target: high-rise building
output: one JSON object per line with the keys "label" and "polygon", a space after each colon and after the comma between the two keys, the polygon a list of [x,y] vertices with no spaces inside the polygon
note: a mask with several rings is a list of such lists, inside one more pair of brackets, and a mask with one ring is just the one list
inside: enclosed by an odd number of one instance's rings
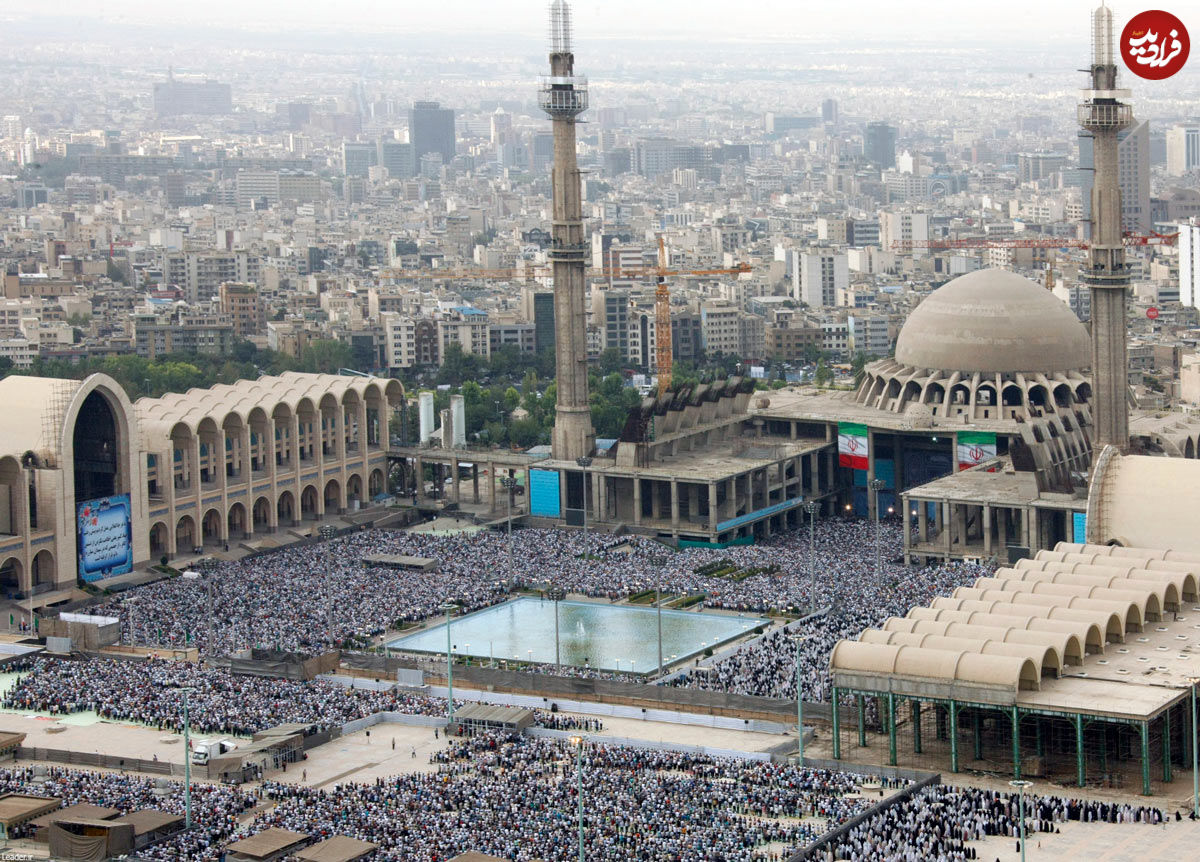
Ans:
{"label": "high-rise building", "polygon": [[1200,125],[1175,126],[1166,133],[1167,173],[1172,176],[1180,176],[1192,170],[1200,168]]}
{"label": "high-rise building", "polygon": [[384,312],[379,316],[384,332],[384,360],[387,368],[392,369],[410,368],[417,363],[416,338],[416,323],[412,317],[396,312]]}
{"label": "high-rise building", "polygon": [[1200,307],[1200,219],[1193,218],[1178,225],[1179,273],[1179,300],[1182,305],[1190,307]]}
{"label": "high-rise building", "polygon": [[510,142],[513,135],[512,116],[500,107],[491,116],[490,127],[490,140],[493,145],[501,145]]}
{"label": "high-rise building", "polygon": [[453,110],[441,108],[437,101],[416,101],[409,113],[409,138],[412,145],[414,158],[419,161],[425,154],[433,152],[440,154],[443,164],[448,164],[454,159],[456,151],[455,119]]}
{"label": "high-rise building", "polygon": [[[1118,172],[1122,201],[1122,230],[1142,234],[1150,232],[1152,224],[1150,200],[1150,141],[1148,121],[1143,121],[1118,133]],[[1092,213],[1091,200],[1095,169],[1093,138],[1090,133],[1082,130],[1079,137],[1081,198],[1085,239],[1090,237]]]}
{"label": "high-rise building", "polygon": [[814,250],[799,254],[798,269],[799,282],[795,287],[795,298],[812,308],[837,306],[839,292],[847,289],[849,285],[847,254],[823,250]]}
{"label": "high-rise building", "polygon": [[522,288],[522,312],[526,321],[534,325],[535,350],[539,352],[546,349],[553,349],[555,344],[554,295],[552,291],[529,288]]}
{"label": "high-rise building", "polygon": [[154,112],[161,117],[183,115],[216,115],[232,113],[231,86],[212,81],[198,82],[178,81],[171,77],[168,81],[156,83],[153,89]]}
{"label": "high-rise building", "polygon": [[[929,240],[929,214],[916,212],[882,212],[880,216],[879,231],[879,247],[885,251],[906,251],[910,248],[914,257],[925,255],[924,249],[907,247],[906,244],[923,242]],[[860,224],[855,225],[855,239],[858,240],[860,233]],[[861,228],[865,233],[865,225]]]}
{"label": "high-rise building", "polygon": [[221,313],[228,316],[232,323],[235,336],[244,339],[259,334],[265,325],[265,317],[261,300],[256,286],[252,284],[224,282],[219,287],[218,295]]}
{"label": "high-rise building", "polygon": [[531,171],[535,173],[543,173],[549,169],[553,161],[554,135],[548,132],[537,132],[532,135],[529,151]]}
{"label": "high-rise building", "polygon": [[377,164],[387,169],[390,177],[400,179],[412,177],[415,173],[416,167],[411,144],[391,138],[382,138],[378,145]]}
{"label": "high-rise building", "polygon": [[1035,182],[1062,170],[1067,165],[1068,159],[1065,154],[1039,152],[1041,153],[1022,153],[1018,155],[1018,181],[1022,183]]}
{"label": "high-rise building", "polygon": [[822,122],[834,125],[838,124],[838,104],[836,99],[831,98],[823,100],[821,109],[822,113]]}
{"label": "high-rise building", "polygon": [[896,151],[897,129],[884,122],[872,122],[867,125],[864,135],[864,155],[869,163],[881,170],[892,168],[896,166]]}
{"label": "high-rise building", "polygon": [[342,147],[343,169],[345,175],[349,177],[367,177],[370,167],[378,165],[378,149],[377,145],[369,143],[345,141]]}

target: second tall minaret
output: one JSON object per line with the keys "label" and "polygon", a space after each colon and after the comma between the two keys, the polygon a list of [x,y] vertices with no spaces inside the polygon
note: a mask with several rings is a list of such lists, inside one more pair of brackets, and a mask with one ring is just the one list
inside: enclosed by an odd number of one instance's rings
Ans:
{"label": "second tall minaret", "polygon": [[1093,136],[1094,174],[1091,205],[1092,229],[1087,265],[1082,275],[1091,292],[1091,317],[1094,436],[1092,442],[1093,458],[1097,457],[1105,445],[1111,445],[1124,452],[1129,445],[1126,297],[1129,284],[1122,230],[1122,211],[1118,162],[1118,134],[1133,124],[1132,108],[1120,99],[1129,97],[1130,91],[1116,89],[1117,68],[1113,51],[1112,12],[1103,5],[1093,12],[1091,33],[1092,49],[1089,83],[1078,109],[1079,125]]}
{"label": "second tall minaret", "polygon": [[556,347],[556,380],[557,396],[555,422],[552,434],[552,458],[572,461],[590,454],[594,446],[594,432],[590,417],[586,331],[585,276],[590,249],[585,240],[582,218],[581,183],[576,151],[576,117],[588,108],[587,78],[574,76],[569,5],[563,0],[553,0],[550,7],[551,75],[542,82],[539,104],[552,120],[554,146],[552,176],[553,219],[552,224],[552,243],[549,253],[553,273]]}

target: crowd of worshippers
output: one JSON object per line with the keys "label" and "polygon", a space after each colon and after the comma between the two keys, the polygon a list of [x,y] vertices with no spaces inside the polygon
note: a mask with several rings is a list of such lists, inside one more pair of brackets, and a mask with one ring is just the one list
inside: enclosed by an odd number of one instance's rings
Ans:
{"label": "crowd of worshippers", "polygon": [[[379,844],[376,862],[439,862],[469,850],[515,860],[575,858],[578,839],[576,816],[578,775],[575,749],[565,741],[480,735],[456,741],[430,757],[438,770],[319,789],[266,781],[263,795],[277,804],[257,817],[248,832],[276,826],[320,837],[339,833]],[[591,860],[719,860],[723,862],[750,862],[784,855],[865,810],[872,802],[854,792],[867,778],[840,772],[665,751],[584,745],[582,774],[587,855]]]}
{"label": "crowd of worshippers", "polygon": [[[509,539],[501,532],[442,535],[369,529],[327,542],[288,547],[256,558],[220,564],[203,578],[174,578],[131,590],[93,610],[121,618],[123,638],[150,644],[199,646],[202,651],[224,653],[253,644],[291,651],[316,652],[333,645],[352,645],[397,625],[433,618],[448,599],[466,613],[505,600],[515,588],[541,588],[550,583],[571,593],[615,600],[658,587],[669,596],[705,594],[703,606],[753,613],[802,610],[855,596],[839,582],[864,567],[860,578],[881,581],[880,591],[908,570],[893,561],[899,547],[899,526],[885,523],[880,529],[885,558],[882,576],[873,575],[874,526],[866,522],[837,519],[819,523],[814,557],[815,579],[808,578],[808,531],[800,531],[756,545],[723,549],[686,549],[675,554],[642,537],[624,537],[617,545],[611,536],[552,529],[522,529],[511,534],[513,571],[506,566]],[[426,557],[439,561],[435,570],[413,571],[362,565],[365,557],[378,554]],[[701,574],[712,563],[762,572],[740,579],[724,574]]]}
{"label": "crowd of worshippers", "polygon": [[868,562],[848,547],[822,546],[832,580],[831,589],[838,596],[826,615],[806,622],[796,633],[779,629],[737,649],[732,655],[688,671],[667,682],[672,685],[788,699],[796,697],[797,667],[797,645],[789,635],[800,634],[807,638],[800,643],[801,678],[805,700],[828,702],[832,685],[828,670],[830,654],[839,640],[856,638],[865,629],[882,625],[889,617],[905,615],[912,607],[924,605],[937,595],[948,595],[957,587],[971,584],[976,578],[992,574],[995,567],[983,564],[960,562],[897,571],[886,567],[882,576],[877,576],[873,558]]}
{"label": "crowd of worshippers", "polygon": [[[356,646],[396,625],[429,619],[450,598],[466,613],[507,599],[514,588],[543,588],[550,583],[576,594],[613,600],[658,587],[668,596],[704,594],[703,606],[749,613],[831,607],[828,617],[807,627],[814,637],[804,645],[806,698],[828,699],[827,657],[836,641],[993,571],[989,566],[958,563],[915,570],[899,562],[902,540],[899,525],[838,518],[818,522],[814,544],[805,529],[753,546],[668,552],[646,539],[543,529],[521,529],[511,535],[513,569],[508,580],[509,537],[499,532],[439,535],[370,530],[328,542],[289,548],[250,560],[223,564],[206,578],[168,580],[137,589],[94,610],[121,617],[124,638],[152,644],[196,644],[206,653],[224,654],[253,645],[315,653],[333,645]],[[673,684],[776,697],[795,697],[795,647],[778,633],[705,670],[684,675]],[[362,560],[373,553],[437,558],[437,570],[410,571],[364,566]],[[543,672],[614,679],[634,679],[611,671],[541,665],[532,669]],[[736,573],[754,572],[740,580]]]}
{"label": "crowd of worshippers", "polygon": [[[923,788],[907,799],[889,806],[830,841],[815,859],[860,862],[962,862],[979,858],[978,849],[967,843],[991,836],[1011,837],[1015,851],[1020,851],[1021,801],[1016,794],[988,790],[935,785]],[[1163,811],[1155,807],[1027,794],[1023,802],[1026,840],[1037,841],[1040,834],[1059,832],[1060,824],[1069,821],[1160,824],[1167,819]]]}
{"label": "crowd of worshippers", "polygon": [[93,711],[103,718],[146,724],[164,730],[183,730],[183,688],[189,689],[189,718],[192,731],[247,736],[279,724],[296,722],[331,728],[379,712],[443,716],[447,711],[445,698],[427,696],[398,689],[351,688],[323,679],[304,681],[232,674],[228,670],[189,662],[153,658],[138,662],[100,659],[81,661],[39,657],[23,659],[6,667],[21,674],[2,700],[3,708],[59,714]]}
{"label": "crowd of worshippers", "polygon": [[[61,798],[64,807],[84,803],[117,809],[122,815],[145,809],[154,809],[181,816],[186,812],[182,783],[115,772],[96,772],[49,766],[11,766],[0,770],[0,793],[28,794]],[[239,818],[258,803],[256,795],[229,786],[193,782],[191,796],[191,806],[194,829],[171,836],[163,842],[140,852],[144,858],[177,861],[217,857],[213,855],[231,839],[239,828]],[[17,827],[7,835],[10,839],[28,837],[30,826]]]}

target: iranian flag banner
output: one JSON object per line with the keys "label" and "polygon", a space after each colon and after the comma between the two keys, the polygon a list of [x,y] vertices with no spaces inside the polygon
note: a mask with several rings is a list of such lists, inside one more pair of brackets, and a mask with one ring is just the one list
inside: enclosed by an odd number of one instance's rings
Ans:
{"label": "iranian flag banner", "polygon": [[957,437],[957,458],[959,470],[964,470],[977,465],[996,456],[997,452],[996,434],[986,432],[958,432]]}
{"label": "iranian flag banner", "polygon": [[838,440],[839,466],[864,470],[868,469],[868,431],[866,425],[851,423],[838,423]]}

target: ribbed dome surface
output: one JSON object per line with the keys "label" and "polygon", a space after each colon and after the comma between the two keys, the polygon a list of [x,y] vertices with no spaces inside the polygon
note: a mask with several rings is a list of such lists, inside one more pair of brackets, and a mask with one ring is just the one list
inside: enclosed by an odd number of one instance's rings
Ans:
{"label": "ribbed dome surface", "polygon": [[1007,270],[991,268],[962,275],[933,292],[913,311],[898,336],[895,356],[898,363],[918,368],[968,372],[1038,372],[1046,374],[1085,369],[1091,366],[1089,334],[1070,308],[1041,286]]}

